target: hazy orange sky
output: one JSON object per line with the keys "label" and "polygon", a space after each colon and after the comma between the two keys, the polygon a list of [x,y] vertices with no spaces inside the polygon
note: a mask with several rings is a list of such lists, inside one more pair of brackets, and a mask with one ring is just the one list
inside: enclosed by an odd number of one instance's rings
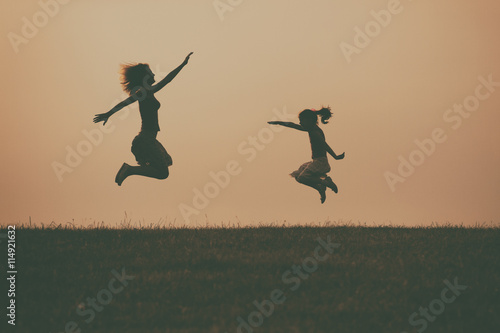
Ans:
{"label": "hazy orange sky", "polygon": [[[5,2],[1,15],[2,35],[2,105],[1,224],[27,222],[30,216],[34,223],[73,223],[86,225],[95,221],[115,225],[124,219],[125,211],[132,222],[189,224],[232,222],[246,224],[275,222],[304,223],[332,221],[409,225],[439,223],[500,223],[500,111],[500,19],[499,1],[436,0],[366,1],[333,0],[313,1],[270,0],[170,1],[78,1],[30,1]],[[141,124],[137,104],[111,117],[107,133],[92,121],[94,114],[106,112],[124,96],[119,83],[119,64],[129,62],[149,62],[157,80],[179,65],[190,51],[194,52],[190,62],[174,80],[156,96],[162,105],[159,112],[161,131],[158,138],[174,158],[169,179],[162,181],[140,177],[129,177],[120,188],[113,181],[122,162],[136,163],[129,147]],[[339,187],[339,194],[330,193],[322,206],[315,191],[295,182],[288,174],[311,158],[307,134],[289,129],[272,132],[266,122],[280,113],[286,121],[297,121],[296,116],[304,108],[316,108],[330,104],[335,115],[328,125],[321,125],[332,149],[338,153],[347,152],[344,161],[330,160],[332,177]],[[210,174],[226,170],[228,162],[233,171],[228,184],[215,185]],[[212,196],[204,202],[195,196],[197,189]],[[68,149],[86,156],[68,158]],[[412,171],[401,159],[417,165]]]}

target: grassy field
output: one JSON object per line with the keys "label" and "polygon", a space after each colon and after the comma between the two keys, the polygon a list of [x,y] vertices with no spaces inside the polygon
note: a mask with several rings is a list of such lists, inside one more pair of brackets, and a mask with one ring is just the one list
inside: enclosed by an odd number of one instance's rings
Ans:
{"label": "grassy field", "polygon": [[[334,227],[290,227],[167,229],[132,229],[18,228],[16,232],[16,327],[6,325],[6,295],[9,288],[4,277],[1,282],[2,308],[2,331],[29,332],[354,332],[500,332],[500,228],[465,228],[459,227],[415,228],[338,226]],[[6,273],[6,237],[1,244],[2,271]]]}

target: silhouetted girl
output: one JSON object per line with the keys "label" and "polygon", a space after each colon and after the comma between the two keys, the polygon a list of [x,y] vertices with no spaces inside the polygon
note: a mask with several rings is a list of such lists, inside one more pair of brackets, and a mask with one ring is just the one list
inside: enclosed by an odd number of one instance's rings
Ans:
{"label": "silhouetted girl", "polygon": [[320,193],[321,203],[324,203],[326,196],[326,187],[331,188],[336,194],[338,191],[337,186],[327,174],[331,169],[327,157],[328,152],[334,159],[339,160],[344,158],[345,152],[337,156],[326,142],[324,133],[318,125],[318,114],[321,118],[321,122],[325,125],[332,114],[329,107],[316,110],[304,109],[299,115],[300,124],[296,124],[292,122],[272,121],[268,122],[269,124],[280,125],[303,131],[308,132],[310,142],[312,151],[312,161],[303,164],[295,171],[289,174],[299,182],[315,189]]}
{"label": "silhouetted girl", "polygon": [[127,177],[133,175],[139,175],[159,179],[166,179],[169,174],[168,167],[172,165],[172,159],[160,142],[156,140],[157,132],[160,131],[158,120],[158,111],[160,104],[154,95],[157,92],[175,78],[175,77],[187,63],[192,53],[191,51],[185,59],[183,63],[155,85],[154,75],[148,64],[143,63],[128,65],[122,65],[121,76],[121,84],[130,97],[116,105],[109,112],[101,114],[97,114],[94,119],[95,123],[104,121],[103,126],[113,114],[130,104],[138,100],[142,124],[139,134],[134,138],[131,150],[140,166],[131,166],[124,162],[115,178],[115,182],[120,186]]}

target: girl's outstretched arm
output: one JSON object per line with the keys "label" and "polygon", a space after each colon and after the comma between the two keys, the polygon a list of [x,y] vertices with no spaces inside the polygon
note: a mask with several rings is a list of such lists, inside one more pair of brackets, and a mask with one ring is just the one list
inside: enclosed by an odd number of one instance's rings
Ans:
{"label": "girl's outstretched arm", "polygon": [[292,122],[274,121],[269,121],[268,124],[276,125],[280,125],[282,126],[291,128],[302,131],[307,131],[299,124],[297,124]]}
{"label": "girl's outstretched arm", "polygon": [[103,121],[104,121],[103,125],[107,124],[106,123],[113,114],[119,111],[123,108],[133,103],[139,99],[139,97],[135,94],[119,103],[115,106],[109,111],[105,113],[100,114],[96,114],[93,120],[96,123]]}
{"label": "girl's outstretched arm", "polygon": [[193,53],[194,52],[192,52],[188,54],[183,63],[171,72],[164,78],[155,85],[151,87],[154,94],[155,93],[160,90],[164,87],[176,77],[176,76],[181,70],[188,62],[190,57]]}
{"label": "girl's outstretched arm", "polygon": [[335,154],[335,153],[331,148],[325,141],[325,143],[324,141],[326,151],[335,159],[338,160],[343,159],[345,156],[345,152],[339,155]]}
{"label": "girl's outstretched arm", "polygon": [[315,137],[314,138],[316,142],[322,142],[323,145],[325,150],[335,159],[338,160],[342,159],[345,157],[345,153],[343,153],[339,155],[335,154],[335,153],[327,143],[323,136],[318,133],[317,131],[314,131],[310,133],[311,137]]}

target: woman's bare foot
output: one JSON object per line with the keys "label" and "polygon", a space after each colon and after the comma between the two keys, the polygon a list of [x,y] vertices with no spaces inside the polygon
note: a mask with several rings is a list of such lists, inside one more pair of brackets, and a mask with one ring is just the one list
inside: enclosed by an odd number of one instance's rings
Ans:
{"label": "woman's bare foot", "polygon": [[130,166],[126,163],[123,163],[123,164],[119,170],[115,178],[115,182],[119,185],[117,186],[121,186],[122,182],[127,178],[128,174],[128,170]]}

